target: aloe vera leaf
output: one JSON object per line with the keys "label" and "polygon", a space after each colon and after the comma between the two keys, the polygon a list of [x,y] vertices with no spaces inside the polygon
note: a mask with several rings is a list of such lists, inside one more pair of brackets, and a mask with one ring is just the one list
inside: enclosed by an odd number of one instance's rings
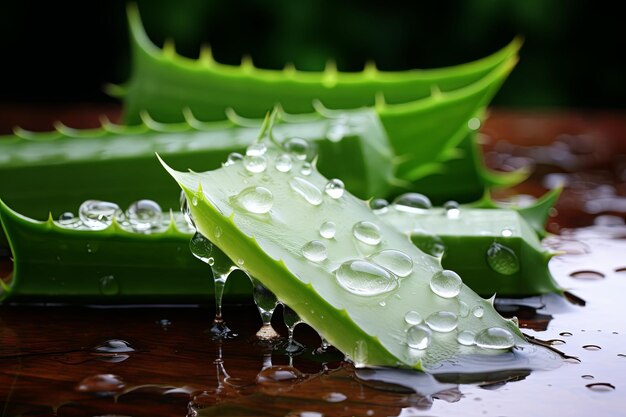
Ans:
{"label": "aloe vera leaf", "polygon": [[[14,212],[0,199],[0,221],[10,243],[14,264],[13,274],[9,285],[4,287],[0,299],[15,301],[56,301],[85,303],[94,302],[116,303],[139,302],[212,302],[213,285],[210,272],[203,263],[193,257],[189,250],[190,233],[178,229],[172,221],[164,232],[141,234],[125,230],[115,222],[106,229],[97,231],[68,229],[58,225],[51,219],[44,221],[35,221]],[[234,299],[250,293],[249,285],[242,280],[235,280],[226,288],[230,298]]]}
{"label": "aloe vera leaf", "polygon": [[[230,152],[243,152],[257,137],[262,121],[237,119],[221,122],[201,123],[188,113],[187,122],[172,124],[157,123],[144,112],[142,126],[118,126],[106,121],[102,128],[89,130],[76,130],[57,124],[57,132],[35,133],[18,130],[14,136],[0,138],[0,178],[11,180],[0,181],[0,196],[15,210],[21,214],[43,219],[51,212],[58,216],[61,212],[74,210],[86,199],[112,200],[123,207],[140,198],[155,199],[163,208],[178,207],[175,186],[154,160],[154,152],[166,156],[175,167],[198,169],[208,166],[218,168]],[[318,148],[320,167],[330,176],[341,177],[354,192],[365,198],[371,195],[387,195],[392,188],[393,162],[386,136],[376,116],[370,109],[343,111],[340,116],[343,131],[341,140],[334,142],[326,139],[327,131],[338,119],[333,116],[323,117],[317,114],[299,116],[295,119],[285,114],[285,121],[274,126],[274,136],[279,143],[295,136],[306,139]]]}
{"label": "aloe vera leaf", "polygon": [[480,200],[485,193],[485,189],[511,187],[525,180],[530,174],[530,170],[522,169],[511,172],[497,172],[485,167],[481,151],[478,146],[475,132],[470,132],[456,147],[451,150],[451,155],[443,158],[431,172],[423,177],[413,181],[411,188],[429,197],[433,203],[441,205],[452,198],[460,202],[470,202]]}
{"label": "aloe vera leaf", "polygon": [[[419,213],[409,213],[396,210],[393,207],[380,217],[410,236],[415,245],[428,251],[440,252],[445,248],[441,262],[444,268],[451,269],[462,275],[465,284],[482,296],[489,296],[496,294],[503,296],[537,295],[549,293],[563,293],[563,289],[555,282],[548,268],[548,263],[553,254],[542,247],[536,232],[531,225],[518,210],[494,208],[489,209],[461,207],[458,215],[451,219],[444,208],[435,208]],[[440,254],[431,252],[434,256]]]}
{"label": "aloe vera leaf", "polygon": [[399,72],[381,72],[371,66],[359,73],[339,73],[332,65],[323,72],[302,72],[291,69],[280,71],[257,69],[248,61],[244,61],[241,66],[228,66],[215,62],[208,47],[202,50],[199,59],[190,59],[177,55],[171,43],[167,43],[163,50],[155,46],[149,39],[142,26],[138,10],[135,6],[129,6],[128,11],[133,68],[130,80],[126,85],[115,89],[124,96],[126,122],[132,124],[140,122],[140,111],[147,110],[157,119],[164,122],[181,122],[181,110],[189,106],[201,120],[220,120],[224,118],[224,108],[229,106],[245,117],[263,117],[267,110],[279,102],[289,113],[308,113],[312,111],[312,100],[317,99],[329,107],[337,109],[355,108],[374,105],[376,94],[382,94],[390,104],[405,103],[428,97],[433,89],[444,92],[454,90],[474,83],[517,54],[522,42],[517,38],[501,50],[479,61],[448,68]]}
{"label": "aloe vera leaf", "polygon": [[[472,314],[459,318],[458,330],[480,331],[492,327],[507,329],[516,344],[526,344],[516,325],[500,317],[488,300],[484,300],[463,284],[457,297],[443,298],[433,293],[429,286],[430,279],[441,267],[438,260],[418,250],[406,237],[372,213],[364,202],[346,192],[339,198],[335,199],[321,193],[328,180],[315,170],[306,179],[311,189],[296,191],[294,181],[302,186],[302,180],[297,180],[299,169],[286,174],[272,169],[276,153],[272,148],[266,155],[269,161],[267,171],[252,175],[239,163],[204,173],[178,172],[163,164],[185,192],[197,228],[239,266],[273,292],[324,338],[354,359],[357,365],[403,366],[423,369],[464,353],[487,353],[485,349],[474,347],[462,349],[456,341],[456,332],[446,333],[434,332],[429,347],[422,351],[407,347],[405,314],[413,309],[424,317],[446,309],[458,315],[462,300],[468,307],[480,306],[484,312],[481,319]],[[364,260],[383,249],[395,249],[412,258],[412,269],[406,278],[382,278],[364,283],[357,277],[350,283],[340,286],[334,272],[345,262],[356,259]],[[317,262],[307,260],[302,254],[303,246],[313,240],[323,241],[327,257]],[[369,235],[369,244],[356,240],[353,228],[362,220],[378,224],[379,232]],[[320,238],[319,225],[329,220],[335,221],[337,229],[333,239]],[[368,295],[356,295],[360,291]]]}

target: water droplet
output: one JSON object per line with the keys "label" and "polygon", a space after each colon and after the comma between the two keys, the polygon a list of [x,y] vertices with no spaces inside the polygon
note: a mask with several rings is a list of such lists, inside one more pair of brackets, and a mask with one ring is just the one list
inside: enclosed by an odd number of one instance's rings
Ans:
{"label": "water droplet", "polygon": [[244,264],[244,260],[242,258],[238,258],[240,259],[237,259],[237,264],[241,266],[245,265]]}
{"label": "water droplet", "polygon": [[610,392],[614,390],[615,390],[615,386],[609,383],[594,383],[590,384],[587,384],[586,387],[591,390],[597,392]]}
{"label": "water droplet", "polygon": [[267,151],[267,145],[263,142],[258,142],[260,143],[256,143],[249,145],[246,149],[246,155],[249,156],[260,156],[264,155]]}
{"label": "water droplet", "polygon": [[422,213],[432,207],[432,204],[428,197],[418,193],[406,193],[399,196],[393,201],[393,205],[396,210],[409,213]]}
{"label": "water droplet", "polygon": [[579,270],[581,271],[576,271],[569,274],[573,278],[587,280],[592,280],[601,279],[605,277],[606,276],[602,273],[597,271],[589,270]]}
{"label": "water droplet", "polygon": [[600,346],[592,344],[588,344],[590,345],[584,345],[583,348],[587,350],[593,351],[597,351],[603,349]]}
{"label": "water droplet", "polygon": [[378,305],[382,307],[385,307],[386,306],[386,302],[384,301],[379,301]]}
{"label": "water droplet", "polygon": [[285,172],[283,173],[289,172],[292,168],[292,160],[290,155],[288,154],[281,154],[276,158],[275,163],[275,168],[280,172]]}
{"label": "water droplet", "polygon": [[407,331],[407,343],[410,348],[422,350],[427,348],[430,343],[432,335],[430,329],[420,325],[410,327]]}
{"label": "water droplet", "polygon": [[81,219],[74,217],[74,213],[70,212],[63,212],[59,217],[58,221],[60,225],[65,226],[73,225],[79,221]]}
{"label": "water droplet", "polygon": [[569,337],[573,335],[571,332],[566,332],[568,331],[559,333],[560,336]]}
{"label": "water droplet", "polygon": [[323,399],[328,402],[335,403],[344,401],[348,398],[345,394],[337,392],[332,392],[325,395],[324,395]]}
{"label": "water droplet", "polygon": [[513,236],[513,232],[512,230],[508,228],[504,228],[503,230],[502,228],[501,235],[504,237],[511,237]]}
{"label": "water droplet", "polygon": [[379,244],[381,240],[380,230],[378,226],[371,222],[366,221],[362,221],[357,223],[353,226],[353,234],[356,239],[366,244],[375,246]]}
{"label": "water droplet", "polygon": [[322,194],[320,190],[313,184],[307,180],[303,178],[299,177],[294,177],[290,182],[290,186],[292,190],[293,190],[306,200],[308,203],[316,206],[322,204]]}
{"label": "water droplet", "polygon": [[207,260],[208,265],[213,266],[215,263],[215,259],[213,257],[209,257]]}
{"label": "water droplet", "polygon": [[442,270],[435,273],[430,280],[430,287],[433,292],[439,296],[445,298],[451,298],[455,297],[459,294],[463,284],[462,280],[458,274],[450,270]]}
{"label": "water droplet", "polygon": [[76,386],[76,391],[94,393],[101,395],[113,395],[118,392],[122,391],[125,387],[125,383],[119,376],[112,374],[97,374],[85,378]]}
{"label": "water droplet", "polygon": [[273,205],[273,195],[267,188],[252,186],[244,189],[238,194],[234,198],[240,207],[251,213],[258,214],[264,214],[269,212]]}
{"label": "water droplet", "polygon": [[326,135],[328,139],[332,142],[339,142],[347,135],[349,130],[348,127],[342,119],[340,121],[333,123],[329,128]]}
{"label": "water droplet", "polygon": [[470,118],[467,123],[469,129],[474,130],[478,130],[480,127],[481,126],[481,122],[479,118],[473,117],[474,118]]}
{"label": "water droplet", "polygon": [[135,350],[130,343],[124,340],[120,339],[111,339],[107,340],[101,344],[94,347],[92,351],[96,353],[123,353],[134,352]]}
{"label": "water droplet", "polygon": [[195,230],[195,224],[191,216],[190,210],[186,196],[185,192],[181,191],[179,199],[180,199],[180,205],[181,211],[186,222],[190,229]]}
{"label": "water droplet", "polygon": [[302,253],[305,258],[312,262],[318,263],[323,261],[327,259],[327,250],[325,245],[321,241],[313,240],[306,243],[302,248]]}
{"label": "water droplet", "polygon": [[79,214],[80,219],[86,227],[97,230],[100,230],[105,228],[112,224],[114,218],[123,218],[123,213],[117,204],[110,202],[95,200],[87,200],[80,205]]}
{"label": "water droplet", "polygon": [[447,311],[441,311],[433,313],[426,318],[425,323],[434,331],[440,332],[444,333],[453,331],[457,327],[458,323],[458,319],[455,313]]}
{"label": "water droplet", "polygon": [[593,375],[589,375],[588,374],[580,376],[584,379],[594,379],[594,376]]}
{"label": "water droplet", "polygon": [[294,155],[296,159],[303,161],[303,160],[307,159],[308,154],[310,150],[309,143],[304,139],[295,137],[288,140],[284,142],[283,147],[285,151],[290,153]]}
{"label": "water droplet", "polygon": [[518,258],[513,250],[508,247],[498,243],[493,242],[486,252],[487,263],[493,271],[503,275],[512,275],[519,271],[520,266]]}
{"label": "water droplet", "polygon": [[198,205],[198,199],[199,193],[197,192],[193,195],[191,203],[194,207]]}
{"label": "water droplet", "polygon": [[404,318],[405,318],[406,323],[407,323],[411,325],[417,325],[421,323],[422,323],[423,319],[419,312],[413,310],[406,313]]}
{"label": "water droplet", "polygon": [[307,162],[304,162],[302,165],[300,172],[301,174],[305,176],[309,176],[310,175],[312,171],[312,167],[311,163]]}
{"label": "water droplet", "polygon": [[471,309],[473,315],[478,318],[482,318],[484,314],[484,309],[482,306],[478,305]]}
{"label": "water droplet", "polygon": [[463,345],[468,346],[474,345],[475,341],[475,336],[474,332],[467,330],[465,330],[460,332],[457,336],[457,340],[459,344]]}
{"label": "water droplet", "polygon": [[111,295],[117,295],[119,292],[119,284],[116,279],[113,275],[108,275],[100,278],[100,292],[104,295],[110,296]]}
{"label": "water droplet", "polygon": [[443,241],[439,236],[419,231],[420,232],[415,232],[411,235],[411,239],[415,246],[425,253],[434,257],[438,258],[442,257],[446,249],[445,243]]}
{"label": "water droplet", "polygon": [[482,348],[489,349],[507,349],[514,346],[514,338],[511,332],[507,329],[496,327],[491,327],[481,331],[476,335],[475,340],[476,345]]}
{"label": "water droplet", "polygon": [[197,258],[206,263],[208,263],[213,247],[210,241],[204,236],[197,231],[192,237],[189,244],[192,254]]}
{"label": "water droplet", "polygon": [[258,156],[254,156],[246,155],[243,160],[244,166],[247,171],[253,173],[260,173],[265,171],[267,167],[267,159],[262,155]]}
{"label": "water droplet", "polygon": [[446,216],[450,219],[456,219],[460,217],[461,211],[459,205],[459,203],[455,201],[446,201],[448,202],[444,203],[443,207],[446,213]]}
{"label": "water droplet", "polygon": [[386,249],[371,255],[371,260],[377,264],[390,271],[400,277],[405,277],[412,273],[413,269],[413,262],[411,258],[403,252],[393,249]]}
{"label": "water droplet", "polygon": [[218,239],[222,236],[223,231],[222,230],[219,226],[216,226],[214,232],[215,237]]}
{"label": "water droplet", "polygon": [[331,239],[334,238],[336,231],[336,226],[334,222],[330,221],[325,221],[320,227],[319,232],[320,236],[321,236],[327,239]]}
{"label": "water droplet", "polygon": [[264,385],[267,384],[280,384],[284,383],[291,384],[298,380],[303,379],[304,375],[297,369],[289,366],[270,366],[258,373],[256,377],[256,383]]}
{"label": "water droplet", "polygon": [[376,198],[378,199],[374,199],[369,202],[369,206],[371,210],[374,214],[380,215],[385,213],[388,212],[389,203],[386,199]]}
{"label": "water droplet", "polygon": [[131,204],[126,212],[126,216],[132,228],[137,231],[146,231],[159,225],[163,219],[163,214],[161,208],[157,202],[147,199],[142,199]]}
{"label": "water droplet", "polygon": [[350,292],[357,295],[370,296],[381,294],[392,290],[397,287],[397,281],[395,277],[383,268],[369,262],[360,260],[351,260],[343,263],[335,272],[337,281],[341,287]]}
{"label": "water droplet", "polygon": [[326,183],[325,188],[325,193],[334,199],[339,199],[344,193],[345,187],[343,182],[339,179],[331,179]]}
{"label": "water droplet", "polygon": [[234,165],[235,163],[240,162],[245,158],[239,153],[235,152],[228,154],[227,161],[223,164],[226,166]]}
{"label": "water droplet", "polygon": [[463,301],[459,301],[459,316],[462,317],[467,317],[469,314],[469,306]]}

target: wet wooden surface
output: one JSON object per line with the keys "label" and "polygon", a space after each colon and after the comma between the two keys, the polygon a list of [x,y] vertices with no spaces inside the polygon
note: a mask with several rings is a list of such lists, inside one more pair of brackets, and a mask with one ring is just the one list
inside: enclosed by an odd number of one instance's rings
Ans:
{"label": "wet wooden surface", "polygon": [[[529,180],[512,190],[496,192],[497,197],[504,200],[515,194],[539,195],[560,183],[566,187],[549,223],[549,230],[560,235],[545,242],[546,246],[569,253],[552,259],[550,267],[560,285],[587,301],[585,306],[572,304],[556,296],[537,297],[521,300],[497,300],[498,309],[506,316],[517,315],[526,334],[553,342],[553,346],[578,359],[566,359],[558,369],[432,381],[426,390],[412,392],[390,385],[365,383],[338,351],[315,352],[321,341],[309,327],[297,327],[296,339],[307,347],[300,354],[289,357],[278,342],[274,347],[253,340],[261,320],[252,304],[225,306],[225,318],[240,337],[222,342],[213,341],[206,330],[211,324],[212,306],[164,306],[122,308],[41,306],[0,306],[0,416],[302,416],[441,416],[456,415],[525,416],[568,415],[626,415],[626,302],[626,224],[626,118],[624,114],[593,113],[536,113],[496,111],[482,129],[487,163],[509,171],[531,163],[536,170]],[[30,119],[24,127],[45,129],[45,121]],[[287,334],[278,313],[273,322],[282,335]],[[69,125],[89,127],[94,120],[81,122]],[[106,109],[114,118],[119,109]]]}

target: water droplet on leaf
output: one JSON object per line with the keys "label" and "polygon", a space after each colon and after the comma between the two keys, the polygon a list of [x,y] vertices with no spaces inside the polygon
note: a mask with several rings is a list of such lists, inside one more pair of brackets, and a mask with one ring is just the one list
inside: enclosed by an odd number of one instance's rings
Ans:
{"label": "water droplet on leaf", "polygon": [[457,327],[458,323],[458,319],[455,313],[447,311],[441,311],[433,313],[426,318],[425,323],[434,331],[440,332],[444,333],[453,331]]}
{"label": "water droplet on leaf", "polygon": [[325,186],[325,193],[334,199],[339,199],[344,193],[345,186],[342,180],[336,179],[330,179]]}
{"label": "water droplet on leaf", "polygon": [[320,236],[321,236],[327,239],[331,239],[335,237],[336,231],[336,226],[334,222],[330,221],[325,221],[320,227],[319,232]]}
{"label": "water droplet on leaf", "polygon": [[413,270],[413,262],[411,258],[403,252],[393,249],[385,249],[370,256],[372,261],[400,277],[405,277],[411,274]]}
{"label": "water droplet on leaf", "polygon": [[430,343],[432,335],[431,330],[423,326],[417,325],[410,327],[407,331],[407,343],[410,348],[422,350],[427,348]]}
{"label": "water droplet on leaf", "polygon": [[326,247],[322,242],[315,240],[306,243],[302,248],[302,253],[305,258],[312,262],[316,262],[316,263],[324,261],[327,257],[327,251]]}
{"label": "water droplet on leaf", "polygon": [[321,191],[314,184],[303,178],[299,177],[294,177],[289,183],[292,190],[293,190],[307,201],[308,203],[316,206],[321,204],[323,199]]}
{"label": "water droplet on leaf", "polygon": [[147,199],[142,199],[131,204],[126,212],[126,216],[132,228],[137,231],[146,231],[159,225],[163,219],[163,214],[161,208],[157,202]]}
{"label": "water droplet on leaf", "polygon": [[514,338],[510,331],[506,329],[497,327],[491,327],[481,331],[476,335],[475,340],[476,345],[482,348],[489,349],[507,349],[514,346]]}
{"label": "water droplet on leaf", "polygon": [[463,284],[460,276],[453,271],[449,270],[442,270],[435,273],[431,278],[430,283],[430,287],[433,292],[439,296],[445,298],[451,298],[455,297],[459,294]]}
{"label": "water droplet on leaf", "polygon": [[399,196],[393,201],[393,205],[396,210],[409,213],[422,213],[432,207],[432,204],[429,198],[419,193],[406,193]]}
{"label": "water droplet on leaf", "polygon": [[335,272],[337,281],[341,287],[352,293],[357,295],[370,296],[381,294],[392,290],[397,287],[397,280],[393,275],[384,269],[376,265],[366,261],[358,260],[351,260],[343,263]]}
{"label": "water droplet on leaf", "polygon": [[273,195],[267,188],[252,186],[244,189],[235,197],[235,199],[239,206],[251,213],[258,214],[264,214],[269,212],[273,205]]}
{"label": "water droplet on leaf", "polygon": [[366,244],[371,245],[378,245],[381,240],[380,230],[378,226],[371,222],[366,221],[362,221],[357,223],[353,226],[353,234],[356,239]]}
{"label": "water droplet on leaf", "polygon": [[493,242],[486,252],[487,262],[491,269],[500,274],[505,275],[512,275],[519,271],[520,266],[518,258],[513,250],[501,244]]}

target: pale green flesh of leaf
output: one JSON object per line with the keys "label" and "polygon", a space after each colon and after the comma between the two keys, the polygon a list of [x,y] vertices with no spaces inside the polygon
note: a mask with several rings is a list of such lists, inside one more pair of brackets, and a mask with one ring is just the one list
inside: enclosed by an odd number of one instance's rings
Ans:
{"label": "pale green flesh of leaf", "polygon": [[[499,316],[489,301],[482,299],[464,285],[458,297],[447,299],[434,295],[429,286],[431,275],[441,269],[438,260],[418,250],[406,236],[382,221],[370,211],[366,204],[346,192],[336,201],[323,193],[323,203],[317,206],[310,204],[290,187],[289,181],[300,172],[297,163],[290,173],[277,172],[271,160],[265,173],[249,174],[240,163],[204,173],[180,173],[167,168],[187,194],[191,209],[198,229],[247,272],[259,280],[332,344],[350,356],[359,364],[416,367],[428,367],[444,360],[471,353],[493,354],[495,352],[475,347],[460,347],[456,340],[456,331],[445,333],[434,332],[430,347],[424,351],[408,348],[405,331],[409,327],[404,318],[407,312],[415,310],[425,318],[434,312],[445,310],[459,315],[458,331],[465,330],[479,331],[489,327],[508,328],[514,336],[516,346],[526,343],[515,325]],[[391,291],[376,296],[361,296],[348,292],[338,284],[334,272],[343,262],[366,257],[384,249],[396,249],[410,256],[414,263],[413,272],[405,278],[399,278],[399,285]],[[237,206],[235,198],[244,188],[260,185],[273,193],[273,206],[267,214],[253,214]],[[376,246],[363,244],[354,238],[352,228],[358,221],[369,221],[379,225],[382,241]],[[314,264],[303,257],[301,247],[311,240],[321,241],[327,246],[328,260]],[[478,318],[473,316],[459,317],[460,300],[472,308],[480,304],[484,309],[484,317]],[[336,222],[337,230],[334,239],[324,239],[319,234],[319,226],[326,221]],[[327,179],[314,170],[310,176],[301,176],[323,191]]]}

